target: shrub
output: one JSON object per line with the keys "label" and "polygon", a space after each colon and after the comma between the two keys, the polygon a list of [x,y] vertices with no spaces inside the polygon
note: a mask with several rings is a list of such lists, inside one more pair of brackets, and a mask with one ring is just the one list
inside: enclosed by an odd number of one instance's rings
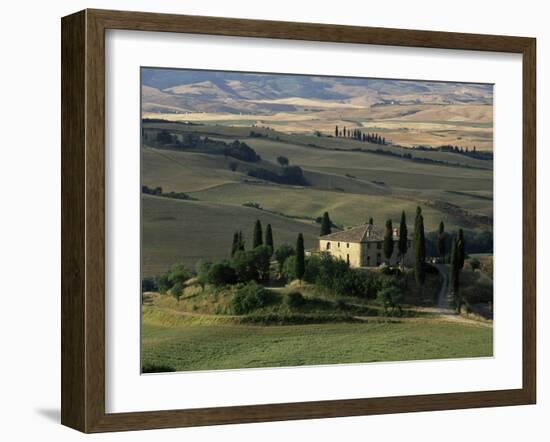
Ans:
{"label": "shrub", "polygon": [[170,293],[178,302],[181,297],[183,293],[184,289],[184,284],[181,282],[176,282],[176,284],[170,289]]}
{"label": "shrub", "polygon": [[220,286],[232,284],[236,283],[237,279],[235,270],[228,262],[223,261],[213,264],[209,269],[206,278],[207,282],[215,286]]}
{"label": "shrub", "polygon": [[381,273],[385,275],[394,276],[399,276],[401,275],[401,271],[399,268],[390,266],[386,266],[381,269]]}
{"label": "shrub", "polygon": [[311,256],[306,258],[306,266],[304,275],[303,280],[310,283],[314,283],[321,270],[321,259],[317,256]]}
{"label": "shrub", "polygon": [[212,266],[212,262],[205,260],[199,260],[195,266],[196,278],[196,282],[200,285],[203,290],[205,286],[208,281],[208,272]]}
{"label": "shrub", "polygon": [[390,306],[393,314],[394,308],[398,308],[399,312],[402,312],[401,308],[401,304],[403,297],[402,291],[398,287],[394,286],[388,286],[379,291],[377,295],[377,299],[380,305],[384,306],[384,311],[387,313]]}
{"label": "shrub", "polygon": [[269,279],[269,270],[271,250],[268,246],[261,245],[250,251],[244,251],[240,250],[235,253],[232,259],[232,265],[236,273],[238,281],[245,283],[251,281],[259,281]]}
{"label": "shrub", "polygon": [[177,371],[172,367],[167,365],[162,364],[150,363],[145,363],[142,367],[142,373],[156,373],[173,372]]}
{"label": "shrub", "polygon": [[182,284],[186,282],[191,276],[190,272],[186,269],[184,265],[179,263],[173,265],[167,273],[167,278],[170,285],[172,287],[178,283]]}
{"label": "shrub", "polygon": [[234,314],[246,314],[264,306],[268,303],[268,292],[260,285],[255,282],[250,282],[239,287],[233,296],[230,302],[230,308]]}
{"label": "shrub", "polygon": [[162,294],[166,294],[167,292],[171,287],[167,274],[166,273],[160,275],[155,278],[156,284],[160,293]]}
{"label": "shrub", "polygon": [[142,279],[142,292],[151,292],[156,291],[158,290],[158,286],[157,282],[154,278],[150,277],[146,277]]}
{"label": "shrub", "polygon": [[470,266],[473,272],[474,271],[480,269],[481,265],[481,264],[479,260],[480,259],[474,258],[470,260]]}
{"label": "shrub", "polygon": [[292,308],[296,308],[301,306],[305,304],[306,300],[303,295],[299,292],[291,292],[289,293],[288,293],[285,299],[288,306]]}
{"label": "shrub", "polygon": [[296,256],[293,255],[286,258],[283,265],[281,273],[286,281],[289,282],[295,279],[296,279]]}
{"label": "shrub", "polygon": [[294,248],[287,244],[281,244],[275,251],[275,258],[279,264],[279,269],[282,273],[284,263],[288,257],[292,256],[296,253],[295,252]]}

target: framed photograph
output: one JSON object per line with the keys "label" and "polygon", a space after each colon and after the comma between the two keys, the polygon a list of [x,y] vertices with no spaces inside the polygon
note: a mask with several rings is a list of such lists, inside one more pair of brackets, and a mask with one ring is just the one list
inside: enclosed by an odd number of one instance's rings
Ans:
{"label": "framed photograph", "polygon": [[62,18],[62,423],[84,432],[97,432],[530,404],[536,401],[535,290],[536,275],[535,38],[92,10],[87,10]]}

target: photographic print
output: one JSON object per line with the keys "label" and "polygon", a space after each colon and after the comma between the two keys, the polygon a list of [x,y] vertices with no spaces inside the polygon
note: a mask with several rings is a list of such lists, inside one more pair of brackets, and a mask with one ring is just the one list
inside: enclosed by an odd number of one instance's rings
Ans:
{"label": "photographic print", "polygon": [[142,373],[489,357],[493,355],[493,85],[434,81],[215,71],[145,67],[141,69],[141,353]]}

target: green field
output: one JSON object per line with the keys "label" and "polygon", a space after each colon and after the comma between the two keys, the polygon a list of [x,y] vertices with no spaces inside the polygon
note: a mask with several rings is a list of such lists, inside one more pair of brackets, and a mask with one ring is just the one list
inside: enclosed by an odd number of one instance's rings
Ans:
{"label": "green field", "polygon": [[[448,230],[486,228],[486,224],[477,222],[473,215],[493,216],[492,170],[450,166],[412,161],[378,154],[334,149],[355,148],[355,144],[375,148],[380,146],[343,139],[287,134],[265,129],[253,129],[268,134],[269,138],[248,137],[252,128],[243,127],[191,125],[168,123],[145,123],[144,127],[153,130],[168,128],[176,133],[192,132],[227,141],[240,137],[262,157],[261,162],[251,163],[206,152],[157,148],[146,145],[142,147],[142,183],[152,188],[159,186],[166,192],[185,192],[199,201],[178,201],[149,196],[143,198],[142,214],[143,272],[146,277],[164,271],[175,262],[182,262],[192,268],[200,258],[217,259],[226,258],[234,231],[241,229],[249,242],[253,222],[257,218],[274,226],[275,244],[294,243],[298,232],[304,233],[308,249],[315,246],[320,227],[311,221],[327,211],[338,226],[345,227],[360,224],[372,216],[379,225],[390,219],[397,223],[402,209],[407,213],[411,232],[413,216],[417,206],[422,206],[426,231],[434,231],[443,220]],[[301,166],[309,186],[289,186],[252,178],[247,173],[259,167],[277,171],[276,157],[286,155],[291,164]],[[449,156],[465,165],[492,167],[492,163],[446,152],[420,152],[437,156],[438,161]],[[247,203],[258,203],[264,211],[243,207]],[[460,210],[448,210],[447,202]]]}
{"label": "green field", "polygon": [[260,219],[264,225],[271,223],[274,237],[277,244],[286,243],[295,244],[297,232],[303,233],[306,247],[314,247],[320,227],[312,222],[303,222],[271,214],[246,207],[221,203],[215,204],[203,201],[186,201],[143,195],[142,200],[142,265],[143,276],[153,276],[163,272],[176,262],[182,262],[192,270],[199,259],[217,260],[227,258],[230,252],[233,232],[242,228],[246,243],[250,244],[254,219]]}
{"label": "green field", "polygon": [[395,361],[492,356],[492,327],[433,319],[391,321],[386,323],[351,323],[283,326],[260,326],[201,324],[162,326],[145,314],[142,330],[142,352],[144,364],[165,364],[177,370],[201,370],[261,367],[275,367],[385,361]]}

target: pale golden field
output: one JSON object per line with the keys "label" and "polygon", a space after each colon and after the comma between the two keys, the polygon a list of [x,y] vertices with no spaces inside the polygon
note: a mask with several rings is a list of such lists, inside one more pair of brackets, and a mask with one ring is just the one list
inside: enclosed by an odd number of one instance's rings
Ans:
{"label": "pale golden field", "polygon": [[311,100],[300,98],[288,98],[276,100],[257,100],[252,102],[266,104],[289,104],[300,107],[299,112],[275,112],[267,115],[244,113],[239,114],[224,112],[187,112],[167,104],[161,105],[165,112],[158,112],[160,105],[154,107],[157,112],[150,112],[151,104],[144,108],[143,117],[148,118],[161,118],[166,120],[237,126],[268,126],[282,132],[300,134],[311,134],[318,131],[324,134],[332,134],[336,125],[353,129],[358,128],[365,132],[377,132],[393,143],[409,147],[421,145],[437,146],[448,144],[471,148],[475,145],[478,150],[493,150],[493,123],[492,106],[480,104],[454,104],[388,105],[366,106],[318,100]]}

